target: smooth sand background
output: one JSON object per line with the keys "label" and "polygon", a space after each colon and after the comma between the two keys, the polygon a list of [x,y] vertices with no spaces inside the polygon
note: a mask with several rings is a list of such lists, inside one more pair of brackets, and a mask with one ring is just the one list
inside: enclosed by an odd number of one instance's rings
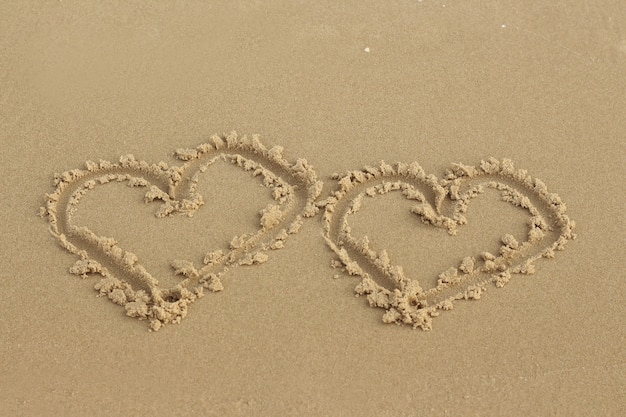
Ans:
{"label": "smooth sand background", "polygon": [[[623,1],[446,1],[252,2],[82,2],[68,1],[3,1],[0,7],[0,114],[2,217],[0,332],[0,414],[5,416],[218,415],[370,415],[375,416],[623,415],[626,403],[624,240],[624,177],[626,122],[626,11]],[[381,323],[381,311],[352,296],[356,279],[329,268],[333,254],[323,243],[319,217],[312,219],[262,266],[235,269],[224,277],[225,292],[200,299],[183,322],[150,334],[145,323],[124,316],[122,308],[94,295],[93,278],[84,281],[67,273],[75,258],[59,247],[36,214],[51,186],[53,173],[78,167],[87,159],[114,159],[127,152],[150,162],[169,160],[174,148],[196,146],[214,132],[260,133],[266,142],[285,145],[287,158],[306,157],[331,191],[329,175],[380,161],[419,161],[426,171],[438,175],[452,162],[475,164],[488,156],[509,157],[563,197],[580,236],[553,260],[539,262],[536,275],[514,278],[504,289],[490,289],[480,302],[458,302],[455,309],[435,319],[431,333]],[[128,246],[157,260],[181,249],[197,250],[193,227],[156,226],[149,214],[124,214],[146,208],[138,201],[116,203],[113,188],[85,205],[85,216],[104,231],[128,231]],[[213,201],[202,234],[218,243],[255,223],[256,202],[232,195]],[[508,218],[496,203],[471,212],[470,224],[479,222],[462,240],[494,244],[486,231]],[[417,235],[412,242],[430,275],[441,271],[428,262],[429,257],[448,266],[468,252],[441,257],[446,239],[430,241]],[[407,222],[372,211],[366,222],[392,246],[395,227],[405,235]],[[251,186],[236,176],[220,175],[214,189]],[[397,259],[419,266],[408,247]],[[226,208],[241,203],[241,219]]]}

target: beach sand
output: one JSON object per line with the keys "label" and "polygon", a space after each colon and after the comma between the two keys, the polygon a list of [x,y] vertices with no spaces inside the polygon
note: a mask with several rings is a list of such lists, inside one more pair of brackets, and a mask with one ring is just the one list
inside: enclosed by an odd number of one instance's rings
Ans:
{"label": "beach sand", "polygon": [[65,0],[6,2],[0,7],[0,120],[2,212],[0,334],[0,415],[13,416],[191,416],[549,416],[623,415],[626,411],[625,229],[623,179],[626,173],[626,27],[626,10],[620,1],[583,2],[575,7],[562,2],[399,1],[387,2],[77,2]]}

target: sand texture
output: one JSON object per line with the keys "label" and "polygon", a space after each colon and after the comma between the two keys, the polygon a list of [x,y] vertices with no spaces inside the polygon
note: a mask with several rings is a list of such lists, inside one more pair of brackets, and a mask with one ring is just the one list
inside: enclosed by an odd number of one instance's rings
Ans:
{"label": "sand texture", "polygon": [[222,1],[152,2],[27,0],[0,4],[0,122],[2,206],[0,337],[0,416],[621,416],[626,414],[626,255],[623,179],[626,175],[626,8],[622,1],[411,1],[286,2]]}

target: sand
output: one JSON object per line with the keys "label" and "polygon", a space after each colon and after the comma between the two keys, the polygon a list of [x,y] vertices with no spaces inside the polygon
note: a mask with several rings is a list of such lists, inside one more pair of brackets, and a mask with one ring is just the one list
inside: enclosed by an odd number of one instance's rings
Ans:
{"label": "sand", "polygon": [[271,3],[241,2],[130,3],[61,1],[4,3],[0,8],[0,124],[3,216],[0,323],[0,415],[310,416],[554,416],[623,415],[626,411],[624,204],[621,180],[626,173],[626,94],[626,11],[619,1],[568,3],[449,1]]}
{"label": "sand", "polygon": [[[321,204],[325,208],[324,225],[326,242],[338,257],[335,266],[341,265],[348,274],[360,276],[361,281],[355,289],[356,295],[366,295],[370,305],[385,309],[384,323],[411,324],[415,329],[432,330],[432,318],[439,315],[439,310],[451,310],[456,300],[480,299],[490,281],[500,288],[510,281],[512,274],[528,275],[535,272],[535,261],[541,258],[554,258],[556,251],[563,250],[567,241],[577,238],[574,232],[575,223],[566,214],[567,208],[558,195],[549,192],[544,182],[530,176],[526,170],[515,168],[511,160],[490,158],[476,167],[455,163],[443,180],[428,174],[416,163],[397,163],[394,167],[383,161],[377,166],[333,176],[340,184],[339,190]],[[486,189],[500,190],[500,199],[528,212],[526,240],[521,243],[512,235],[507,233],[500,238],[502,245],[496,255],[486,251],[479,255],[480,266],[474,256],[465,256],[456,267],[451,267],[439,274],[436,287],[423,289],[418,279],[408,277],[400,266],[392,264],[387,249],[374,250],[367,235],[357,239],[352,232],[349,217],[361,210],[365,197],[383,196],[397,190],[408,200],[417,202],[410,211],[420,217],[422,223],[446,230],[452,236],[456,235],[458,226],[467,224],[466,213],[474,199],[485,193]],[[449,215],[443,214],[443,204],[447,199],[453,202]],[[425,197],[426,192],[435,195],[431,202]],[[544,213],[530,199],[538,200]],[[481,233],[487,235],[492,232],[486,227]],[[426,188],[424,194],[418,190],[422,187]]]}
{"label": "sand", "polygon": [[[158,331],[164,324],[179,323],[187,314],[189,305],[204,295],[204,288],[216,293],[224,289],[220,276],[235,266],[263,264],[269,258],[263,251],[282,248],[287,237],[300,229],[304,218],[313,217],[319,210],[316,201],[323,187],[313,170],[303,158],[291,163],[283,158],[281,146],[265,147],[257,135],[240,137],[234,131],[225,136],[214,135],[209,143],[202,144],[193,149],[177,149],[174,154],[177,159],[185,161],[183,165],[170,166],[164,161],[153,164],[138,160],[132,155],[122,155],[117,163],[103,160],[98,162],[86,161],[84,169],[74,169],[54,176],[55,192],[46,195],[46,205],[40,208],[40,216],[48,220],[51,233],[62,247],[79,258],[69,272],[86,279],[92,273],[103,277],[93,286],[99,294],[124,307],[128,316],[149,320],[151,330]],[[136,254],[122,248],[114,238],[96,234],[87,226],[76,226],[74,219],[83,197],[103,185],[123,183],[132,188],[139,187],[147,189],[143,199],[145,203],[161,202],[161,206],[154,212],[157,219],[180,214],[191,218],[205,203],[199,188],[202,174],[206,174],[220,160],[238,167],[261,180],[260,185],[268,188],[274,201],[260,210],[258,231],[232,237],[227,248],[206,251],[202,267],[197,267],[192,260],[174,259],[170,263],[174,274],[185,277],[182,281],[169,288],[164,287],[155,276],[148,271]],[[118,206],[125,206],[127,201],[117,201]]]}

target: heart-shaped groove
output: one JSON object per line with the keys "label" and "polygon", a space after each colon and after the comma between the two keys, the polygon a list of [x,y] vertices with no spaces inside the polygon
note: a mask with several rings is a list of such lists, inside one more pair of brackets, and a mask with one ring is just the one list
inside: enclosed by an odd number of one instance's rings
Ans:
{"label": "heart-shaped groove", "polygon": [[[318,205],[325,208],[323,219],[325,240],[338,257],[332,266],[343,267],[349,274],[362,278],[355,289],[356,295],[365,295],[371,306],[386,309],[382,320],[387,323],[407,324],[426,330],[432,329],[432,318],[438,315],[440,310],[451,310],[455,300],[480,298],[488,283],[493,282],[496,287],[503,287],[511,278],[512,274],[530,274],[535,271],[534,262],[541,258],[552,258],[557,250],[563,250],[567,241],[576,237],[573,231],[575,224],[566,214],[566,207],[559,196],[549,192],[543,181],[531,177],[526,170],[515,168],[511,160],[490,158],[475,167],[456,163],[446,171],[443,180],[425,173],[417,163],[398,163],[392,165],[382,162],[377,166],[335,175],[331,177],[339,182],[339,189]],[[473,199],[482,194],[488,188],[499,191],[503,200],[529,212],[527,241],[519,242],[510,234],[501,237],[502,245],[498,254],[486,252],[463,258],[458,266],[449,268],[438,276],[438,284],[432,289],[423,289],[417,279],[406,276],[402,268],[392,264],[386,250],[374,250],[367,236],[357,239],[351,232],[349,218],[360,209],[365,198],[373,198],[392,192],[399,192],[408,200],[416,202],[410,211],[419,216],[424,223],[447,230],[450,235],[455,235],[458,226],[468,223],[464,215]]]}
{"label": "heart-shaped groove", "polygon": [[[283,148],[279,146],[268,148],[261,143],[258,135],[239,137],[235,131],[227,135],[213,136],[210,142],[198,146],[194,149],[177,149],[174,157],[184,162],[180,166],[170,166],[164,162],[153,164],[137,160],[131,155],[123,155],[117,163],[101,160],[97,163],[88,161],[83,169],[74,169],[54,176],[55,192],[46,195],[46,206],[41,208],[41,215],[49,220],[51,232],[63,248],[81,258],[69,269],[71,273],[85,277],[89,274],[99,274],[103,278],[94,285],[98,293],[125,307],[126,315],[149,320],[151,330],[158,330],[166,323],[179,323],[187,314],[189,305],[203,295],[205,289],[214,292],[223,290],[220,276],[234,266],[260,264],[267,260],[266,250],[282,248],[288,236],[297,232],[305,218],[314,216],[318,210],[315,200],[319,195],[323,185],[305,159],[289,162],[283,156]],[[75,225],[73,219],[82,197],[92,190],[105,184],[122,182],[131,187],[146,188],[145,203],[160,202],[156,217],[179,215],[191,216],[204,205],[203,199],[197,190],[200,176],[217,160],[228,162],[259,179],[269,190],[274,202],[261,210],[258,231],[233,238],[227,251],[219,250],[207,251],[202,268],[187,260],[174,260],[171,264],[175,274],[181,276],[181,282],[170,288],[161,287],[158,280],[143,267],[136,255],[120,247],[114,238],[98,236],[87,227]]]}

